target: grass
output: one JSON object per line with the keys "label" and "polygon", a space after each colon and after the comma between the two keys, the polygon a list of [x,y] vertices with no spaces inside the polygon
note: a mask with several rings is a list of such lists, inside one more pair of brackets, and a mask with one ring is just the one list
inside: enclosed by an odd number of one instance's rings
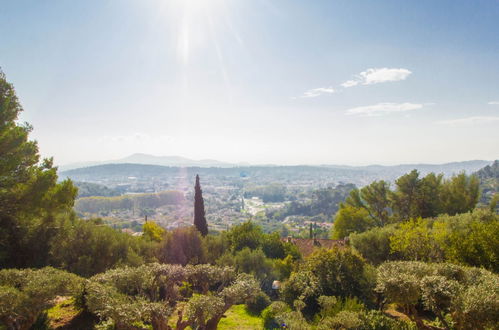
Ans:
{"label": "grass", "polygon": [[47,311],[47,315],[53,328],[56,328],[65,324],[69,321],[75,318],[80,312],[74,305],[74,298],[61,297],[57,303],[51,308]]}
{"label": "grass", "polygon": [[56,300],[56,304],[51,308],[47,310],[47,315],[50,326],[50,329],[70,330],[76,330],[93,329],[94,324],[97,322],[97,318],[91,314],[82,310],[75,306],[74,298],[70,297],[60,297]]}
{"label": "grass", "polygon": [[246,310],[245,305],[233,305],[225,314],[226,317],[222,318],[217,328],[221,330],[235,329],[242,330],[259,329],[263,329],[263,320],[261,317],[255,316],[251,314]]}

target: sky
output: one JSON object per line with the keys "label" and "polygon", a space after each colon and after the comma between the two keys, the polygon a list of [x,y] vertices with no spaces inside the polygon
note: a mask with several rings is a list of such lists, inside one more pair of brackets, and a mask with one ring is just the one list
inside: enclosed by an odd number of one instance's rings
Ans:
{"label": "sky", "polygon": [[38,141],[41,154],[45,157],[53,156],[56,164],[115,159],[135,153],[143,153],[256,164],[371,164],[438,163],[478,159],[492,160],[499,158],[499,1],[431,0],[406,1],[338,0],[323,1],[277,0],[94,0],[78,1],[0,0],[0,66],[14,86],[24,109],[20,119],[33,125],[32,138]]}

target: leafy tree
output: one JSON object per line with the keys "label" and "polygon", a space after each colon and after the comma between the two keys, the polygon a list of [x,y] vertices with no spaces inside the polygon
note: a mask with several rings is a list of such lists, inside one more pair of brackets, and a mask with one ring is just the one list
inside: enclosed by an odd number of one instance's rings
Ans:
{"label": "leafy tree", "polygon": [[302,300],[306,305],[305,309],[303,310],[304,314],[310,316],[316,313],[318,309],[318,299],[321,295],[342,297],[355,296],[367,300],[371,299],[371,285],[370,281],[369,270],[361,256],[351,249],[347,248],[335,248],[331,249],[319,249],[309,256],[297,271],[291,273],[289,280],[284,283],[281,292],[284,299],[288,304],[292,304],[297,299]]}
{"label": "leafy tree", "polygon": [[204,201],[202,195],[202,191],[200,186],[199,175],[196,175],[195,193],[194,200],[194,224],[196,228],[201,234],[202,236],[206,236],[208,233],[208,228],[205,216]]}
{"label": "leafy tree", "polygon": [[420,216],[418,205],[418,195],[421,183],[419,177],[419,173],[416,169],[409,173],[400,177],[395,181],[396,189],[391,195],[393,209],[403,221]]}
{"label": "leafy tree", "polygon": [[0,252],[0,267],[23,267],[31,265],[43,266],[46,262],[47,246],[54,229],[54,216],[62,212],[70,212],[77,192],[71,181],[66,180],[58,184],[56,170],[53,166],[53,159],[44,159],[41,163],[36,142],[28,140],[28,136],[32,129],[30,125],[17,123],[19,114],[23,110],[18,100],[13,86],[7,82],[4,74],[0,70]]}
{"label": "leafy tree", "polygon": [[251,249],[255,249],[261,246],[263,239],[263,233],[260,227],[251,221],[246,222],[232,227],[227,234],[227,238],[229,242],[232,251],[237,251],[242,250],[245,246]]}
{"label": "leafy tree", "polygon": [[103,272],[110,268],[120,265],[126,265],[137,266],[145,262],[150,262],[155,260],[153,243],[149,242],[138,237],[134,237],[124,233],[118,232],[111,228],[106,226],[98,226],[91,222],[77,219],[68,219],[64,217],[58,220],[57,225],[60,228],[53,238],[50,246],[48,263],[56,267],[62,268],[82,276],[91,276],[97,273]]}
{"label": "leafy tree", "polygon": [[424,261],[433,260],[433,261],[442,259],[441,252],[437,244],[433,238],[428,222],[428,221],[418,218],[417,220],[413,220],[400,224],[398,229],[393,234],[390,238],[390,247],[392,253],[399,253],[404,258],[408,260],[420,260]]}
{"label": "leafy tree", "polygon": [[363,208],[355,208],[349,205],[345,205],[340,208],[336,216],[333,227],[332,236],[333,239],[342,239],[352,233],[365,231],[373,226],[373,220],[369,216],[369,214],[367,210]]}
{"label": "leafy tree", "polygon": [[478,177],[474,176],[467,176],[463,173],[461,173],[444,182],[442,196],[442,202],[445,213],[452,215],[469,212],[474,209],[480,197],[479,182]]}
{"label": "leafy tree", "polygon": [[196,295],[191,298],[187,303],[185,309],[185,314],[188,320],[186,325],[189,324],[193,328],[199,328],[209,330],[217,329],[217,325],[224,314],[229,308],[236,304],[251,301],[260,292],[258,284],[251,275],[244,274],[240,274],[233,283],[223,289],[219,294],[202,296]]}
{"label": "leafy tree", "polygon": [[358,188],[351,191],[349,196],[345,199],[345,204],[349,205],[353,207],[365,209],[374,222],[378,226],[384,226],[389,222],[390,210],[390,204],[389,195],[390,191],[389,184],[383,180],[379,181],[375,181],[359,190]]}
{"label": "leafy tree", "polygon": [[443,209],[442,200],[442,192],[443,174],[437,175],[433,173],[430,173],[420,180],[420,184],[418,194],[418,216],[421,216],[423,218],[434,217],[442,213]]}
{"label": "leafy tree", "polygon": [[184,228],[179,228],[167,233],[160,245],[158,258],[161,262],[173,264],[180,264],[180,265],[204,263],[206,258],[206,253],[201,234],[195,227],[188,227]]}
{"label": "leafy tree", "polygon": [[143,237],[152,241],[158,242],[162,242],[161,241],[165,233],[165,230],[160,226],[156,223],[152,221],[147,221],[149,222],[144,223],[142,227],[143,233]]}

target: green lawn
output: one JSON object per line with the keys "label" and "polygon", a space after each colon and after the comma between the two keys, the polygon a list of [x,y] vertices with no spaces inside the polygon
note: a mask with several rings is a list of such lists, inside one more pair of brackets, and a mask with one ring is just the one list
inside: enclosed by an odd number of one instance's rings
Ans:
{"label": "green lawn", "polygon": [[263,318],[249,314],[246,310],[245,305],[236,305],[232,307],[225,313],[226,317],[222,318],[217,328],[221,330],[236,329],[240,330],[259,329],[263,329]]}

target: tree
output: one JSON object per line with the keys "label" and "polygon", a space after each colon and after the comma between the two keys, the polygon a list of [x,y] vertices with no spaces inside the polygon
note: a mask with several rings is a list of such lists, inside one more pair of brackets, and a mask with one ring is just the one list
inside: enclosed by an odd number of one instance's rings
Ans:
{"label": "tree", "polygon": [[302,312],[306,315],[311,316],[315,314],[319,308],[319,303],[318,298],[323,295],[329,296],[346,297],[350,297],[355,296],[368,301],[371,297],[371,280],[369,271],[370,269],[361,256],[355,251],[349,248],[340,248],[336,247],[331,249],[319,249],[307,258],[297,271],[291,273],[289,280],[284,283],[281,292],[283,298],[290,306],[297,299],[303,301],[306,305]]}
{"label": "tree", "polygon": [[389,183],[382,180],[380,181],[375,181],[359,190],[358,188],[351,191],[349,196],[345,199],[345,204],[358,208],[363,208],[368,212],[375,225],[380,226],[386,225],[389,221],[390,211],[389,213],[390,205],[389,194],[390,192]]}
{"label": "tree", "polygon": [[205,216],[204,201],[202,195],[202,191],[200,186],[199,175],[196,175],[195,193],[194,200],[194,224],[198,231],[205,237],[208,233],[208,227]]}
{"label": "tree", "polygon": [[187,227],[185,228],[178,228],[167,233],[163,241],[160,243],[158,259],[162,262],[173,264],[179,264],[183,265],[190,264],[197,264],[205,262],[206,256],[205,248],[204,247],[202,237],[199,231],[192,227]]}
{"label": "tree", "polygon": [[143,237],[147,239],[152,241],[161,242],[165,233],[165,230],[160,226],[156,223],[152,221],[147,221],[149,222],[144,223],[142,227],[143,231]]}
{"label": "tree", "polygon": [[369,213],[365,209],[361,208],[356,208],[349,205],[342,205],[335,218],[332,235],[333,239],[342,239],[352,233],[359,232],[363,232],[367,230],[373,226],[373,220],[369,217]]}
{"label": "tree", "polygon": [[479,199],[480,195],[479,182],[478,177],[474,175],[468,177],[465,173],[461,173],[448,180],[443,184],[442,202],[445,213],[452,215],[469,212],[474,209]]}
{"label": "tree", "polygon": [[393,234],[390,238],[390,243],[391,251],[395,253],[400,253],[406,260],[421,260],[425,261],[442,259],[441,254],[437,244],[433,237],[427,220],[423,220],[421,217],[417,219],[408,221],[400,224],[398,229]]}
{"label": "tree", "polygon": [[411,218],[415,218],[419,216],[418,201],[418,194],[421,183],[419,176],[419,172],[416,170],[412,170],[411,172],[400,177],[395,181],[396,191],[391,194],[394,211],[397,213],[401,220],[407,220]]}
{"label": "tree", "polygon": [[62,212],[70,213],[77,191],[69,179],[57,184],[57,174],[52,159],[44,159],[41,163],[36,142],[27,139],[32,128],[28,123],[21,124],[17,122],[19,114],[23,109],[18,100],[13,86],[7,82],[4,74],[0,70],[0,252],[0,267],[12,267],[43,266],[46,262],[48,247],[56,226],[54,226],[55,215]]}

